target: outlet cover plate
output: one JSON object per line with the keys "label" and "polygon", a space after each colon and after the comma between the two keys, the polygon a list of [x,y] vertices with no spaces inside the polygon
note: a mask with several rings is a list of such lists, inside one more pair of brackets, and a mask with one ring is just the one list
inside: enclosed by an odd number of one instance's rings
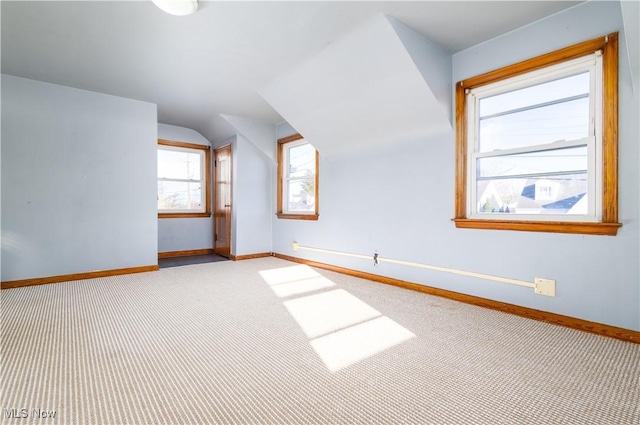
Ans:
{"label": "outlet cover plate", "polygon": [[540,295],[544,295],[548,296],[555,297],[555,285],[556,281],[551,279],[539,278],[535,278],[535,293]]}

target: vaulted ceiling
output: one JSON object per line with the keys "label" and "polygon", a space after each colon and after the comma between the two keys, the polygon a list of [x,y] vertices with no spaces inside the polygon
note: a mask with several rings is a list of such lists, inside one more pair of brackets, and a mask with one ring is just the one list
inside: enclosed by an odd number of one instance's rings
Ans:
{"label": "vaulted ceiling", "polygon": [[[273,107],[278,100],[272,89],[286,76],[319,58],[326,58],[317,63],[329,68],[326,52],[334,45],[343,45],[357,31],[378,16],[388,16],[424,37],[434,46],[452,54],[580,3],[576,1],[497,1],[327,2],[201,2],[199,11],[194,15],[179,17],[167,15],[148,1],[120,1],[22,2],[1,1],[2,73],[156,103],[160,122],[193,128],[213,142],[235,131],[223,115],[239,117],[269,123],[277,123],[284,119],[282,112]],[[380,51],[371,49],[362,59],[376,65]],[[431,87],[432,93],[423,93],[424,99],[432,95],[438,96]]]}

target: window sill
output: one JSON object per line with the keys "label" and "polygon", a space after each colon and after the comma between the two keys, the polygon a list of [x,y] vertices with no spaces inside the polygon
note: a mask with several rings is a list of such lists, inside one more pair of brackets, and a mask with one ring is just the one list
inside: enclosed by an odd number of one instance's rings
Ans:
{"label": "window sill", "polygon": [[211,213],[209,212],[202,212],[200,213],[158,213],[158,218],[204,218],[211,217]]}
{"label": "window sill", "polygon": [[558,233],[582,234],[616,236],[619,227],[621,227],[622,223],[600,223],[578,222],[552,222],[530,221],[481,220],[475,219],[453,219],[457,228],[496,230],[507,230]]}
{"label": "window sill", "polygon": [[276,214],[279,219],[287,219],[302,220],[306,220],[317,221],[320,215],[316,214],[287,214],[279,212]]}

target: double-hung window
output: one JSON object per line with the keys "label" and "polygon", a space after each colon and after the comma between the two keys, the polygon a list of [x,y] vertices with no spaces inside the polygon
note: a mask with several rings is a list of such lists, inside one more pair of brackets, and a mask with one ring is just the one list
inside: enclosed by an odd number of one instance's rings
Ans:
{"label": "double-hung window", "polygon": [[583,43],[458,83],[457,90],[457,141],[456,226],[464,227],[579,233],[615,234],[619,226],[617,219],[617,35],[613,35]]}
{"label": "double-hung window", "polygon": [[277,203],[278,207],[277,214],[278,218],[318,220],[318,154],[315,148],[299,134],[278,140],[278,174]]}
{"label": "double-hung window", "polygon": [[158,192],[157,196],[158,212],[160,218],[207,217],[210,216],[210,150],[209,146],[164,140],[158,140],[157,165],[157,186]]}

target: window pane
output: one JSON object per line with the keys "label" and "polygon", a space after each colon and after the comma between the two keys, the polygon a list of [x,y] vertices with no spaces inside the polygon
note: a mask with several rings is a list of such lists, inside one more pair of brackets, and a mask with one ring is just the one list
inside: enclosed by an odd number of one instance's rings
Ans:
{"label": "window pane", "polygon": [[163,149],[158,148],[158,178],[182,179],[201,180],[201,155],[197,152],[188,152]]}
{"label": "window pane", "polygon": [[158,210],[203,210],[203,204],[201,186],[199,182],[195,183],[185,182],[158,181]]}
{"label": "window pane", "polygon": [[289,177],[305,177],[315,175],[315,149],[309,144],[303,144],[305,145],[296,146],[289,149]]}
{"label": "window pane", "polygon": [[487,152],[499,149],[517,148],[544,144],[562,140],[575,140],[589,136],[589,98],[584,98],[565,102],[481,120],[479,132],[479,152]]}
{"label": "window pane", "polygon": [[287,208],[288,212],[307,212],[311,213],[315,212],[315,194],[314,181],[310,178],[305,180],[287,181]]}
{"label": "window pane", "polygon": [[582,215],[588,213],[587,194],[587,174],[582,172],[577,174],[560,176],[543,176],[536,178],[517,178],[482,180],[476,182],[477,198],[476,208],[478,213],[511,214],[553,214]]}
{"label": "window pane", "polygon": [[511,111],[521,108],[526,108],[531,106],[560,100],[580,95],[588,94],[590,91],[590,72],[585,72],[580,74],[559,79],[504,93],[494,96],[482,98],[480,102],[480,118]]}
{"label": "window pane", "polygon": [[476,173],[478,180],[497,177],[557,173],[573,173],[577,171],[586,172],[588,165],[587,146],[574,147],[534,152],[528,153],[481,158],[477,159],[476,164]]}
{"label": "window pane", "polygon": [[[561,140],[572,140],[588,137],[590,112],[589,101],[589,73],[586,73],[479,100],[480,102],[479,151],[486,152],[498,149],[516,148],[543,144]],[[571,97],[583,95],[582,98]]]}

